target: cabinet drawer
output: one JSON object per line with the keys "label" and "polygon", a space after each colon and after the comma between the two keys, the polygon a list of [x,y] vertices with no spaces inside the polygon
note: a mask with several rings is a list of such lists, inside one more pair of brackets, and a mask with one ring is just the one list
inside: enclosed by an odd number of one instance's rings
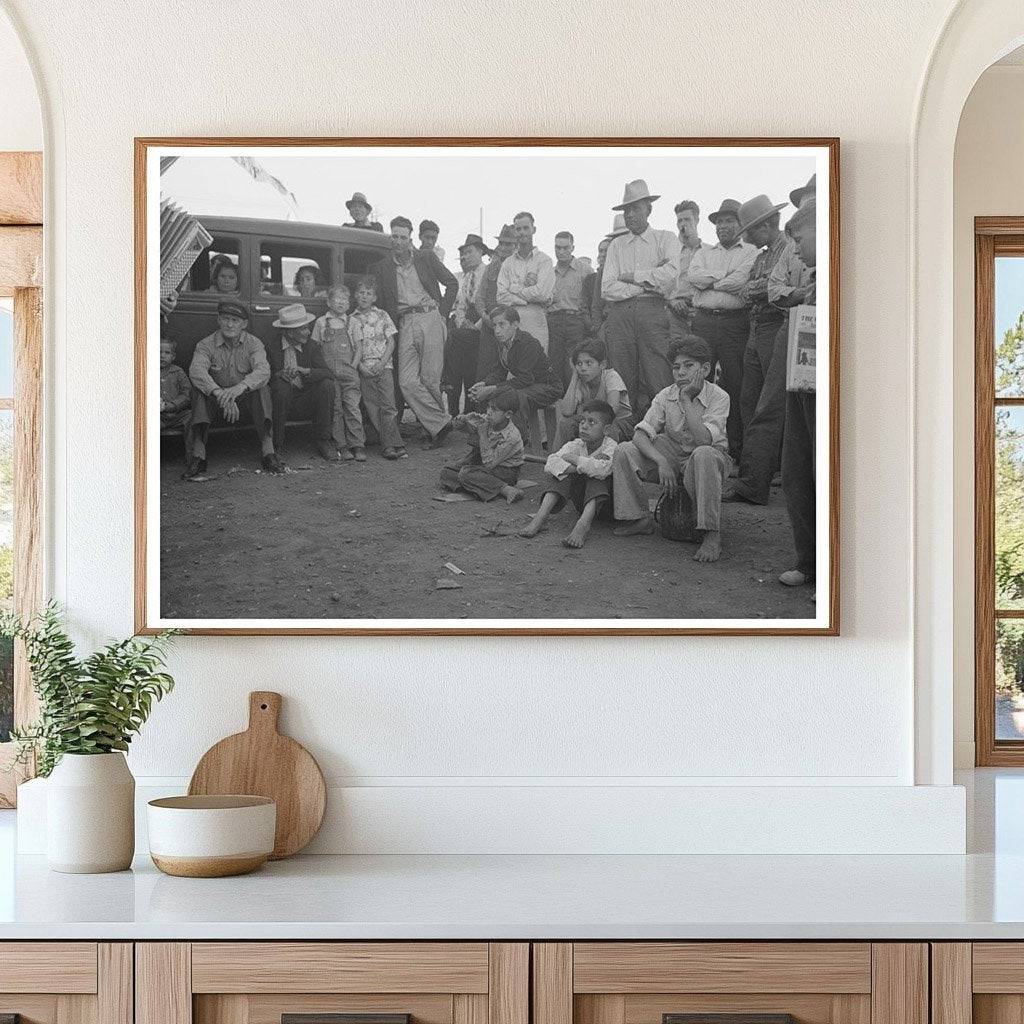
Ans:
{"label": "cabinet drawer", "polygon": [[573,983],[575,993],[657,993],[661,992],[754,993],[871,993],[871,946],[866,943],[579,943],[574,946]]}
{"label": "cabinet drawer", "polygon": [[487,943],[195,943],[192,947],[192,988],[194,993],[455,993],[487,993],[489,958]]}
{"label": "cabinet drawer", "polygon": [[82,942],[0,942],[0,993],[50,993],[93,994],[97,992],[98,970],[98,951],[96,943]]}
{"label": "cabinet drawer", "polygon": [[199,943],[141,943],[136,946],[137,1024],[281,1024],[285,1015],[309,1024],[329,1015],[363,1015],[365,1019],[342,1024],[375,1024],[366,1015],[407,1015],[409,1024],[529,1024],[529,946],[525,943],[450,942],[203,942]]}
{"label": "cabinet drawer", "polygon": [[783,1024],[928,1024],[928,950],[923,943],[805,942],[591,942],[583,943],[536,943],[533,948],[533,994],[534,1024]]}

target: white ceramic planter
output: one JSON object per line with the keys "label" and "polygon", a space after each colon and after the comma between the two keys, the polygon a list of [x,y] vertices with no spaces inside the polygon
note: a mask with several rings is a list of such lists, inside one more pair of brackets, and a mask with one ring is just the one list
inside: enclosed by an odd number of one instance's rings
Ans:
{"label": "white ceramic planter", "polygon": [[130,867],[134,853],[134,805],[135,781],[121,752],[91,755],[64,755],[47,780],[47,862],[51,870],[69,873],[100,873],[124,870]]}

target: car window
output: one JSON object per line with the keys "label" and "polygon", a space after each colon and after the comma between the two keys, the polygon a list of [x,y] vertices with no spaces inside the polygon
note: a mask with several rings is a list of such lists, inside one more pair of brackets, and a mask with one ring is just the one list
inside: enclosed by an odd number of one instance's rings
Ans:
{"label": "car window", "polygon": [[320,246],[300,241],[292,242],[264,241],[260,248],[260,294],[267,296],[289,296],[311,298],[325,295],[331,281],[332,250],[327,246]]}
{"label": "car window", "polygon": [[201,253],[189,272],[184,290],[194,292],[208,292],[218,294],[239,294],[243,279],[240,267],[240,244],[238,238],[215,236],[210,246]]}
{"label": "car window", "polygon": [[351,246],[345,248],[343,256],[344,271],[346,275],[365,275],[371,266],[380,261],[387,251],[377,248],[363,248]]}

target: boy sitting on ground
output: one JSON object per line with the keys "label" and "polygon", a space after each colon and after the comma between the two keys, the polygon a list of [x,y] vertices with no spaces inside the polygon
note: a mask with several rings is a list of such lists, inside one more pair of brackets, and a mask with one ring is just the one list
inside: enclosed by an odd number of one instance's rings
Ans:
{"label": "boy sitting on ground", "polygon": [[544,489],[540,508],[520,536],[528,538],[536,536],[550,515],[559,512],[570,498],[579,516],[576,524],[562,543],[569,548],[582,548],[596,515],[606,508],[611,495],[610,479],[617,442],[609,435],[615,416],[613,408],[606,401],[594,400],[584,403],[579,419],[577,438],[569,441],[547,459],[542,485]]}
{"label": "boy sitting on ground", "polygon": [[730,400],[726,391],[705,379],[711,370],[712,356],[705,340],[689,335],[669,348],[674,384],[658,393],[634,433],[632,441],[618,445],[613,460],[614,517],[627,523],[614,531],[617,537],[653,533],[655,520],[649,509],[643,481],[658,481],[671,499],[682,485],[694,506],[695,525],[703,540],[693,558],[700,562],[714,562],[721,554],[720,525],[722,490],[730,464],[726,429]]}
{"label": "boy sitting on ground", "polygon": [[599,338],[588,338],[578,344],[571,354],[572,376],[564,396],[556,405],[558,416],[554,446],[558,449],[577,436],[577,426],[585,404],[590,401],[600,401],[612,406],[615,419],[606,433],[616,442],[629,439],[632,435],[633,423],[630,402],[625,384],[618,372],[608,367],[606,347]]}
{"label": "boy sitting on ground", "polygon": [[191,416],[191,394],[192,388],[188,376],[182,367],[174,362],[176,355],[176,343],[172,338],[164,337],[160,339],[160,368],[161,430],[181,429],[186,432]]}
{"label": "boy sitting on ground", "polygon": [[489,501],[501,494],[509,504],[523,498],[523,491],[515,486],[524,460],[524,446],[521,434],[511,420],[511,415],[519,408],[520,398],[514,390],[508,389],[492,396],[487,400],[486,413],[472,412],[458,417],[453,421],[454,425],[469,432],[470,450],[462,459],[441,469],[440,483],[445,490],[468,492],[483,501]]}

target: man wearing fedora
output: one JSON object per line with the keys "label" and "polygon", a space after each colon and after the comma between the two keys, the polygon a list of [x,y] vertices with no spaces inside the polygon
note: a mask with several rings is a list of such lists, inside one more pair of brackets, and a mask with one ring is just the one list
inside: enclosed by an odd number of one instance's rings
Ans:
{"label": "man wearing fedora", "polygon": [[342,225],[344,227],[352,227],[383,232],[383,226],[378,222],[369,220],[372,208],[364,193],[355,192],[351,199],[347,200],[345,204],[353,220]]}
{"label": "man wearing fedora", "polygon": [[587,263],[574,258],[574,237],[570,231],[560,231],[555,236],[555,279],[551,301],[547,309],[548,345],[549,362],[562,379],[563,386],[567,387],[572,375],[570,357],[576,345],[582,341],[589,328],[589,312],[584,305],[584,290],[586,281],[594,273]]}
{"label": "man wearing fedora", "polygon": [[430,438],[431,446],[439,446],[451,430],[451,418],[445,409],[441,389],[447,319],[457,296],[458,282],[431,251],[414,251],[412,241],[412,222],[404,216],[397,216],[390,221],[392,254],[370,267],[378,282],[378,305],[387,312],[399,329],[396,365],[397,383],[404,400]]}
{"label": "man wearing fedora", "polygon": [[510,256],[504,260],[498,274],[497,285],[497,297],[499,304],[517,308],[522,329],[538,340],[546,354],[548,350],[548,333],[546,311],[553,294],[555,279],[552,259],[534,245],[536,227],[533,215],[523,210],[512,219],[517,246]]}
{"label": "man wearing fedora", "polygon": [[495,368],[499,361],[497,340],[493,328],[491,313],[498,305],[497,294],[497,279],[503,263],[514,250],[516,243],[515,231],[511,224],[505,224],[496,238],[496,245],[492,250],[477,291],[476,304],[481,317],[477,372],[478,379],[488,376]]}
{"label": "man wearing fedora", "polygon": [[188,375],[192,386],[192,402],[190,452],[186,476],[192,478],[205,474],[207,466],[207,436],[211,423],[236,424],[245,415],[254,425],[261,447],[263,469],[273,473],[283,472],[283,466],[275,452],[271,431],[273,416],[272,400],[268,384],[272,375],[264,346],[256,336],[247,332],[249,313],[247,307],[235,300],[223,300],[218,305],[218,330],[199,341],[193,353]]}
{"label": "man wearing fedora", "polygon": [[281,307],[272,326],[281,332],[267,345],[267,354],[272,374],[270,385],[273,408],[273,437],[275,451],[283,458],[285,450],[285,428],[289,419],[312,419],[317,452],[328,462],[339,462],[340,456],[332,436],[335,398],[334,375],[326,363],[320,345],[310,345],[311,325],[315,318],[300,302]]}
{"label": "man wearing fedora", "polygon": [[[602,273],[601,296],[608,305],[605,339],[612,366],[623,377],[634,413],[640,416],[653,396],[673,383],[668,353],[670,339],[669,314],[666,300],[675,288],[679,270],[680,244],[675,232],[650,228],[649,220],[654,204],[661,196],[651,194],[646,181],[637,179],[625,185],[623,201],[612,209],[622,212],[626,232],[611,240]],[[647,398],[641,403],[641,390]]]}
{"label": "man wearing fedora", "polygon": [[718,210],[709,215],[719,240],[715,246],[704,246],[693,256],[687,278],[694,290],[693,303],[695,310],[691,331],[707,342],[712,352],[711,371],[713,377],[716,363],[721,371],[720,384],[730,396],[730,409],[727,427],[730,454],[735,462],[740,459],[743,431],[740,407],[744,356],[749,333],[749,304],[745,291],[758,250],[741,238],[740,203],[733,199],[724,199]]}
{"label": "man wearing fedora", "polygon": [[451,319],[452,324],[446,344],[442,389],[448,398],[448,410],[451,415],[458,415],[463,393],[465,393],[464,412],[473,411],[468,391],[478,379],[477,369],[482,319],[477,303],[477,297],[485,271],[482,257],[490,252],[480,235],[470,233],[459,247],[459,256],[462,270],[455,275],[458,282],[458,292]]}

